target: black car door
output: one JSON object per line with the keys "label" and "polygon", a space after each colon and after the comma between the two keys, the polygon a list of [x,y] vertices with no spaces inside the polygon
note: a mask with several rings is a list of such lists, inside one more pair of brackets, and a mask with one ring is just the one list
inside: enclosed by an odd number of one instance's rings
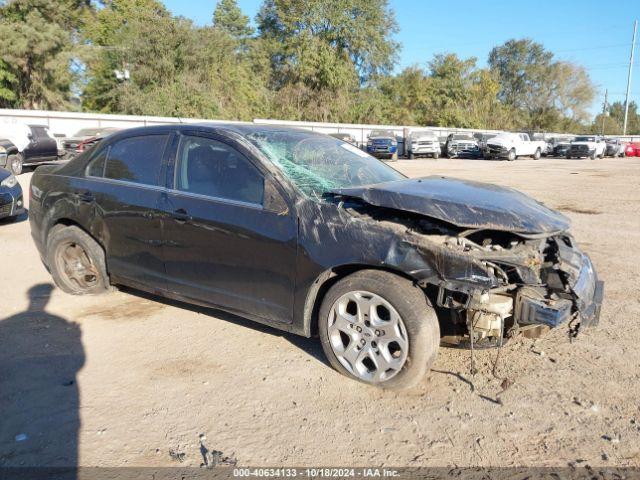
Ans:
{"label": "black car door", "polygon": [[[192,134],[180,134],[172,165],[168,172],[168,191],[165,198],[166,217],[163,224],[165,266],[170,289],[191,298],[232,311],[274,322],[292,322],[292,317],[297,241],[297,223],[273,180],[240,144],[223,136],[193,132]],[[283,209],[271,208],[264,198],[278,195]]]}
{"label": "black car door", "polygon": [[158,208],[161,194],[164,189],[165,168],[164,153],[171,135],[165,133],[126,137],[98,150],[88,165],[85,178],[86,184],[77,188],[78,201],[91,206],[92,225],[96,230],[95,234],[105,242],[108,272],[120,281],[153,290],[165,288],[165,273],[162,255],[161,212]]}
{"label": "black car door", "polygon": [[31,132],[29,145],[25,149],[24,154],[26,162],[33,161],[51,161],[57,159],[57,144],[55,140],[49,136],[46,127],[42,126],[29,126]]}

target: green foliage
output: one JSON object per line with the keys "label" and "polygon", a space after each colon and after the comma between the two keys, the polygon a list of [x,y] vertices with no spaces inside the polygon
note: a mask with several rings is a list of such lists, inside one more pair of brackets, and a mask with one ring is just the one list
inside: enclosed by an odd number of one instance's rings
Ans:
{"label": "green foliage", "polygon": [[[462,59],[451,53],[435,55],[424,69],[413,65],[393,75],[400,46],[392,38],[398,27],[387,0],[265,0],[256,18],[257,32],[234,0],[219,0],[215,6],[212,26],[198,27],[183,18],[173,16],[159,0],[0,0],[0,107],[71,109],[78,102],[83,110],[116,113],[249,120],[256,117],[379,124],[398,124],[497,129],[524,129],[554,131],[579,131],[598,127],[588,125],[588,111],[596,91],[583,67],[554,59],[553,54],[531,39],[510,40],[490,51],[487,68],[478,68],[476,58]],[[614,103],[607,121],[612,131],[621,128],[620,107]],[[628,131],[640,128],[634,103]]]}
{"label": "green foliage", "polygon": [[222,30],[235,38],[242,39],[253,35],[254,30],[249,24],[249,20],[248,16],[244,15],[235,0],[220,0],[216,6],[213,15],[213,26]]}
{"label": "green foliage", "polygon": [[542,45],[529,39],[508,40],[505,44],[492,49],[489,56],[489,66],[501,85],[497,96],[504,104],[521,112],[517,122],[519,127],[535,130],[554,130],[568,120],[578,123],[588,119],[586,109],[591,103],[595,95],[595,89],[583,67],[576,66],[568,62],[553,62],[553,54],[545,49]]}
{"label": "green foliage", "polygon": [[[625,106],[624,102],[619,101],[611,104],[608,109],[609,115],[604,117],[604,134],[622,134],[624,122],[624,114]],[[640,115],[636,102],[632,101],[629,103],[627,127],[626,133],[630,135],[640,135]],[[603,118],[602,114],[597,114],[591,127],[591,133],[602,133],[603,123]]]}
{"label": "green foliage", "polygon": [[76,29],[81,26],[87,7],[86,2],[67,0],[52,2],[48,0],[14,0],[0,5],[0,105],[33,109],[55,109],[70,108],[71,91],[77,76],[71,65],[77,50],[74,41]]}

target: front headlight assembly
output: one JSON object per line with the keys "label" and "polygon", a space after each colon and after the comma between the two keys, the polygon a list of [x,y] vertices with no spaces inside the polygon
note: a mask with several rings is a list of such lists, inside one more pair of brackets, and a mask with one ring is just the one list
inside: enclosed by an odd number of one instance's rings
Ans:
{"label": "front headlight assembly", "polygon": [[17,178],[12,174],[0,182],[0,185],[4,187],[11,188],[15,186],[18,182]]}

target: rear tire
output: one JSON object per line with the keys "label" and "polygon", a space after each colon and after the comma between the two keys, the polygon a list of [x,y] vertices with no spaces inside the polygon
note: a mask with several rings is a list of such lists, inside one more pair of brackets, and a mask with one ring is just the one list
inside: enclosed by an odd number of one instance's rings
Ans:
{"label": "rear tire", "polygon": [[79,227],[60,225],[53,227],[47,238],[46,261],[55,284],[64,292],[75,295],[84,295],[101,294],[110,290],[110,284],[106,266],[105,252],[96,241]]}
{"label": "rear tire", "polygon": [[409,280],[388,272],[373,270],[363,270],[343,278],[330,288],[323,300],[319,314],[319,333],[323,349],[331,365],[339,372],[348,377],[370,385],[387,389],[405,389],[416,385],[424,376],[435,360],[440,343],[440,331],[436,313],[429,303],[423,291]]}
{"label": "rear tire", "polygon": [[23,170],[24,156],[20,153],[17,153],[9,156],[7,160],[7,166],[10,171],[16,176],[21,174]]}
{"label": "rear tire", "polygon": [[534,154],[533,159],[535,160],[539,160],[541,157],[541,150],[538,148]]}

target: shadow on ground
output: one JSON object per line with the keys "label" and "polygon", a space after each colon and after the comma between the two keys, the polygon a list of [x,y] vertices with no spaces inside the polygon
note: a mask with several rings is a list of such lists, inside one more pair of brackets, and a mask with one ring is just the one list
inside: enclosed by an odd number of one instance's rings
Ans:
{"label": "shadow on ground", "polygon": [[80,328],[75,324],[59,316],[47,313],[45,309],[49,301],[53,286],[47,282],[33,286],[28,292],[29,304],[27,310],[0,319],[0,468],[13,467],[73,467],[63,475],[65,479],[75,477],[75,468],[78,464],[79,394],[76,376],[85,361]]}

